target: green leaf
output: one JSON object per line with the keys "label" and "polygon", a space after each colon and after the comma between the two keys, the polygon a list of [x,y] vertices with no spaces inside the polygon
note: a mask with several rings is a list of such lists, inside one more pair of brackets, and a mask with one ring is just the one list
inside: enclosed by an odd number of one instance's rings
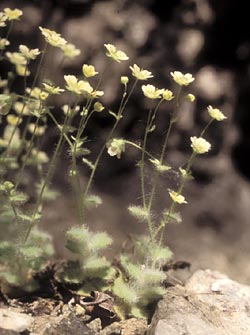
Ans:
{"label": "green leaf", "polygon": [[109,111],[108,113],[113,116],[117,121],[118,119],[118,118],[117,114],[116,114],[110,110]]}
{"label": "green leaf", "polygon": [[93,256],[94,257],[89,257],[84,263],[83,270],[84,268],[83,274],[84,272],[84,277],[93,278],[103,278],[107,272],[109,267],[111,266],[109,262],[103,257]]}
{"label": "green leaf", "polygon": [[4,271],[1,273],[1,277],[9,284],[13,286],[14,286],[18,287],[21,283],[20,282],[20,278],[18,274],[17,273],[13,273],[10,271]]}
{"label": "green leaf", "polygon": [[36,246],[42,249],[43,251],[43,255],[47,257],[51,256],[54,254],[54,250],[52,240],[52,238],[50,234],[46,232],[42,231],[36,227],[34,227],[31,232],[29,239],[26,244],[28,246]]}
{"label": "green leaf", "polygon": [[88,244],[91,238],[91,234],[88,230],[88,229],[82,226],[80,227],[73,227],[66,232],[66,248],[67,248],[72,252],[78,254],[84,254],[88,253]]}
{"label": "green leaf", "polygon": [[105,232],[100,232],[98,233],[94,233],[90,241],[90,246],[91,250],[96,251],[98,251],[106,248],[112,244],[112,238]]}
{"label": "green leaf", "polygon": [[169,211],[170,210],[166,209],[163,211],[163,215],[162,224],[165,225],[170,223],[174,223],[178,224],[182,222],[182,220],[181,216],[179,212],[169,213]]}
{"label": "green leaf", "polygon": [[4,183],[4,187],[6,191],[9,191],[13,190],[14,186],[15,187],[13,183],[9,181],[5,181]]}
{"label": "green leaf", "polygon": [[146,307],[150,304],[156,302],[160,299],[162,298],[162,296],[166,293],[166,289],[162,286],[158,285],[152,285],[148,286],[138,287],[138,294],[140,297],[140,299],[138,303],[139,306]]}
{"label": "green leaf", "polygon": [[[57,190],[47,187],[46,186],[43,192],[43,197],[42,197],[44,201],[49,201],[54,200],[58,197],[60,193]],[[37,195],[39,195],[43,186],[44,181],[40,181],[42,182],[36,184],[36,189]]]}
{"label": "green leaf", "polygon": [[82,158],[83,163],[85,163],[92,171],[94,168],[94,164],[89,160],[85,158]]}
{"label": "green leaf", "polygon": [[15,258],[16,253],[15,244],[12,243],[7,241],[3,241],[1,242],[0,243],[0,260],[4,261],[2,262],[9,261],[9,263],[14,256]]}
{"label": "green leaf", "polygon": [[11,194],[9,198],[11,202],[18,204],[22,204],[27,202],[28,200],[28,195],[24,193],[20,192],[14,192],[16,193]]}
{"label": "green leaf", "polygon": [[90,150],[86,148],[77,148],[76,153],[76,157],[85,156],[90,154]]}
{"label": "green leaf", "polygon": [[140,288],[144,287],[148,287],[148,288],[156,286],[160,284],[166,279],[166,275],[163,271],[151,268],[144,268],[141,272],[140,276],[138,277],[137,278],[137,284]]}
{"label": "green leaf", "polygon": [[29,222],[33,222],[33,221],[32,215],[33,217],[32,213],[30,216],[25,214],[19,213],[18,212],[18,216],[21,220]]}
{"label": "green leaf", "polygon": [[121,276],[119,276],[119,277],[115,279],[113,286],[113,293],[118,297],[124,301],[127,305],[131,307],[132,306],[136,303],[138,299],[137,295],[135,291],[129,284],[125,282]]}
{"label": "green leaf", "polygon": [[126,273],[128,276],[136,279],[136,278],[140,277],[142,269],[141,265],[135,264],[132,263],[127,256],[121,255],[120,260],[122,266],[126,272]]}
{"label": "green leaf", "polygon": [[153,244],[150,249],[150,253],[152,260],[152,262],[158,265],[159,266],[166,263],[166,261],[167,261],[172,258],[173,254],[171,250],[167,247],[164,247],[158,244]]}
{"label": "green leaf", "polygon": [[168,172],[171,168],[170,166],[161,164],[161,162],[157,159],[149,159],[150,162],[154,165],[155,169],[161,173]]}
{"label": "green leaf", "polygon": [[139,318],[143,318],[143,319],[147,318],[147,313],[143,310],[144,309],[135,305],[131,308],[130,312],[134,317]]}
{"label": "green leaf", "polygon": [[40,270],[44,268],[47,261],[47,257],[45,256],[50,256],[52,255],[47,255],[47,246],[41,247],[33,245],[26,245],[20,248],[20,255],[22,255],[23,259],[23,263],[27,268],[32,269],[36,271]]}
{"label": "green leaf", "polygon": [[60,272],[56,273],[56,279],[60,282],[70,283],[74,284],[78,284],[83,282],[83,273],[81,269],[78,261],[68,261],[66,265],[64,267]]}
{"label": "green leaf", "polygon": [[87,196],[86,196],[84,200],[84,204],[86,207],[86,208],[90,209],[95,208],[100,205],[102,204],[102,200],[99,196],[95,195],[89,195]]}
{"label": "green leaf", "polygon": [[0,184],[0,192],[5,192],[5,188],[4,184]]}
{"label": "green leaf", "polygon": [[128,208],[129,211],[131,215],[140,221],[143,222],[147,221],[150,216],[150,212],[146,209],[141,206],[130,205]]}

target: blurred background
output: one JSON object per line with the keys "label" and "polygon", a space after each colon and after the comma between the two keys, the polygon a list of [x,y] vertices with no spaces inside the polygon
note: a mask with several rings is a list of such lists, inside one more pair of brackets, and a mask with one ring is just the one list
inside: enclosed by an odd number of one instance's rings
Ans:
{"label": "blurred background", "polygon": [[[11,52],[21,43],[33,48],[42,48],[43,42],[38,26],[46,27],[62,34],[65,39],[81,50],[81,55],[72,61],[67,61],[60,72],[56,65],[60,56],[55,52],[51,61],[45,63],[46,76],[56,78],[57,83],[63,85],[63,74],[81,75],[82,63],[94,64],[98,72],[102,72],[107,64],[103,44],[111,42],[130,56],[129,62],[115,65],[106,75],[101,88],[106,92],[101,100],[107,109],[104,114],[100,113],[93,118],[87,130],[94,157],[97,152],[93,142],[102,143],[113,121],[107,114],[108,109],[115,111],[119,105],[122,89],[119,83],[120,75],[129,75],[128,65],[136,64],[154,74],[151,83],[160,88],[173,89],[169,72],[176,70],[191,74],[196,78],[189,91],[196,96],[196,101],[182,106],[181,116],[170,139],[167,161],[177,168],[185,162],[190,153],[190,136],[197,136],[208,120],[206,108],[208,104],[221,109],[228,118],[225,122],[214,124],[205,135],[212,146],[211,153],[197,158],[193,168],[194,180],[190,181],[184,192],[189,205],[181,207],[183,221],[182,225],[170,225],[167,230],[166,243],[174,253],[175,259],[191,262],[191,271],[200,268],[209,268],[220,271],[241,282],[250,284],[250,183],[250,132],[250,36],[247,3],[242,0],[170,0],[166,1],[154,0],[60,0],[8,1],[0,0],[0,10],[6,7],[22,9],[24,13],[21,21],[15,23],[11,39]],[[88,214],[88,222],[93,230],[107,230],[114,238],[114,249],[110,250],[111,255],[116,254],[131,234],[144,232],[146,228],[131,218],[126,209],[130,204],[140,204],[139,176],[136,164],[140,158],[139,152],[129,149],[120,160],[104,155],[94,181],[92,192],[102,197],[104,204]],[[63,155],[54,182],[62,192],[55,204],[48,204],[42,226],[54,235],[58,258],[65,255],[63,235],[66,229],[77,221],[70,187],[67,182],[67,167]],[[148,106],[139,86],[129,104],[122,122],[116,133],[116,137],[122,137],[140,142],[143,135]],[[160,138],[166,130],[167,114],[172,105],[160,109],[159,124],[152,136],[149,148],[157,153],[161,145]],[[157,205],[160,210],[168,199],[167,189],[175,177],[170,175],[159,187]],[[52,128],[43,144],[43,149],[52,152],[57,134]],[[82,182],[88,177],[88,169],[82,166]],[[59,99],[54,102],[59,109],[65,102]],[[0,68],[3,79],[7,69],[3,64]]]}

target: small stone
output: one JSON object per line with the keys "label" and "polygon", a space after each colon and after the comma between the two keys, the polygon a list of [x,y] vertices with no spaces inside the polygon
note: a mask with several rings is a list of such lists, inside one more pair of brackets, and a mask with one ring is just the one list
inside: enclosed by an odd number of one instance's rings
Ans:
{"label": "small stone", "polygon": [[24,331],[28,329],[31,325],[33,321],[33,317],[5,308],[0,308],[0,335],[10,335],[19,334]]}

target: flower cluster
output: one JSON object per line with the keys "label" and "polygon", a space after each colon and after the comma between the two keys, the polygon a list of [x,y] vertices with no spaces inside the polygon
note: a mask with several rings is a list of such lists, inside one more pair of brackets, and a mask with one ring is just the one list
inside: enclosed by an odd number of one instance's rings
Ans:
{"label": "flower cluster", "polygon": [[73,75],[65,75],[64,78],[66,82],[66,89],[71,92],[78,95],[85,95],[88,97],[96,98],[101,96],[105,93],[102,91],[95,91],[93,88],[87,81],[83,80],[79,80]]}

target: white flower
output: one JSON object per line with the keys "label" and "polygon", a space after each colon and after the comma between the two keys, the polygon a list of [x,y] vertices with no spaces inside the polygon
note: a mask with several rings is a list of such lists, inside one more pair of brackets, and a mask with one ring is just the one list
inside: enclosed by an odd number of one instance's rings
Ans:
{"label": "white flower", "polygon": [[191,146],[193,150],[196,154],[203,154],[208,152],[211,148],[211,144],[204,139],[205,138],[200,137],[198,138],[194,136],[190,138],[192,143],[191,142]]}
{"label": "white flower", "polygon": [[173,79],[178,85],[183,86],[187,86],[192,82],[195,80],[190,73],[184,74],[183,74],[179,71],[170,72]]}
{"label": "white flower", "polygon": [[67,57],[71,59],[77,57],[81,53],[80,49],[77,49],[74,44],[68,43],[65,44],[60,47],[63,52],[65,57]]}
{"label": "white flower", "polygon": [[193,94],[189,93],[191,94],[187,94],[186,97],[186,99],[190,102],[194,102],[196,98]]}
{"label": "white flower", "polygon": [[30,75],[30,71],[28,70],[27,66],[21,65],[22,64],[18,64],[14,67],[16,68],[16,73],[20,76],[28,76]]}
{"label": "white flower", "polygon": [[83,80],[79,80],[73,75],[64,75],[64,79],[65,79],[67,86],[66,84],[66,89],[76,94],[82,94],[85,89],[86,89],[86,85],[84,81]]}
{"label": "white flower", "polygon": [[164,91],[162,95],[163,99],[168,101],[172,101],[170,100],[174,99],[174,95],[173,95],[172,91],[171,91],[167,89],[165,90]]}
{"label": "white flower", "polygon": [[222,121],[227,118],[219,109],[215,108],[214,109],[211,105],[207,107],[209,115],[210,115],[212,119],[214,119],[218,121]]}
{"label": "white flower", "polygon": [[171,168],[170,166],[161,164],[161,162],[157,159],[149,159],[149,161],[153,164],[157,171],[162,172],[166,172],[170,170]]}
{"label": "white flower", "polygon": [[95,71],[95,67],[93,65],[89,65],[85,64],[82,67],[82,71],[85,77],[87,78],[92,77],[98,74],[99,73]]}
{"label": "white flower", "polygon": [[6,52],[6,55],[11,63],[17,65],[26,65],[27,63],[26,59],[25,59],[24,55],[20,54],[22,53],[16,52]]}
{"label": "white flower", "polygon": [[146,70],[140,69],[135,63],[132,68],[132,66],[130,66],[131,72],[132,70],[132,75],[138,79],[139,80],[146,80],[152,77],[153,77],[152,73]]}
{"label": "white flower", "polygon": [[5,8],[4,11],[8,19],[8,20],[12,21],[10,20],[19,20],[19,17],[22,16],[23,13],[22,10],[16,9],[12,10],[9,8]]}
{"label": "white flower", "polygon": [[7,46],[11,43],[6,39],[4,38],[0,38],[0,50],[4,50],[6,46]]}
{"label": "white flower", "polygon": [[154,86],[149,84],[147,85],[142,85],[142,90],[144,95],[150,99],[160,99],[161,97],[161,96],[165,90],[163,89],[158,89]]}
{"label": "white flower", "polygon": [[125,143],[123,139],[117,139],[113,138],[115,139],[110,140],[107,145],[108,151],[107,151],[110,156],[117,156],[118,159],[120,159],[121,155],[121,153],[125,151]]}
{"label": "white flower", "polygon": [[38,136],[42,136],[44,133],[46,128],[43,126],[37,126],[33,123],[31,123],[28,125],[28,129],[30,133],[35,135]]}
{"label": "white flower", "polygon": [[98,102],[95,102],[93,107],[94,111],[98,112],[102,112],[104,109],[104,105],[103,107],[102,103]]}
{"label": "white flower", "polygon": [[46,41],[47,42],[51,45],[55,47],[57,47],[61,48],[67,44],[67,42],[63,37],[62,39],[61,34],[57,33],[56,32],[46,28],[39,27],[40,30]]}
{"label": "white flower", "polygon": [[180,194],[177,194],[179,193],[172,190],[168,190],[168,192],[172,200],[176,203],[180,204],[187,203],[187,200],[186,202],[185,197]]}
{"label": "white flower", "polygon": [[121,83],[121,84],[126,85],[127,85],[128,81],[129,83],[129,78],[126,76],[121,76],[121,81],[120,79]]}
{"label": "white flower", "polygon": [[0,13],[0,27],[5,27],[6,25],[5,21],[8,19],[7,15],[5,13],[1,12]]}
{"label": "white flower", "polygon": [[30,49],[26,46],[24,45],[20,45],[19,48],[20,54],[24,56],[22,57],[25,57],[25,59],[29,59],[34,60],[40,53],[39,49],[35,48],[37,49]]}
{"label": "white flower", "polygon": [[12,114],[8,114],[7,117],[7,121],[9,125],[14,126],[19,125],[22,121],[22,119],[18,116],[16,116]]}
{"label": "white flower", "polygon": [[129,58],[123,51],[117,50],[117,49],[114,45],[110,44],[104,44],[104,45],[107,50],[107,51],[106,55],[114,60],[118,62],[120,62],[124,60],[128,60]]}
{"label": "white flower", "polygon": [[65,91],[63,90],[65,89],[62,89],[58,86],[56,86],[50,85],[46,83],[42,83],[44,87],[45,91],[46,91],[51,94],[55,94],[57,95]]}

